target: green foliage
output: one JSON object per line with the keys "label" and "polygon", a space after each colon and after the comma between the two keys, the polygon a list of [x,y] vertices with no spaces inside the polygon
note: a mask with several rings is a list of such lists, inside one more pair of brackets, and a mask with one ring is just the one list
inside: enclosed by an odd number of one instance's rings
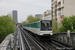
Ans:
{"label": "green foliage", "polygon": [[14,17],[10,15],[12,14],[9,14],[5,17],[8,17],[11,22],[15,25],[16,23],[14,19],[11,18]]}
{"label": "green foliage", "polygon": [[65,17],[64,18],[62,22],[62,24],[66,29],[66,31],[69,30],[73,29],[70,27],[72,27],[72,23],[70,19],[71,18]]}
{"label": "green foliage", "polygon": [[52,22],[53,34],[59,33],[59,32],[56,19],[53,19]]}
{"label": "green foliage", "polygon": [[25,22],[24,20],[23,24],[27,24],[26,20]]}
{"label": "green foliage", "polygon": [[63,26],[59,28],[59,31],[62,32],[66,32],[66,28]]}
{"label": "green foliage", "polygon": [[72,32],[75,32],[75,29],[73,29]]}
{"label": "green foliage", "polygon": [[38,21],[41,19],[39,18],[35,18],[34,16],[33,22]]}
{"label": "green foliage", "polygon": [[34,18],[31,14],[29,17],[28,15],[27,21],[28,19],[28,23],[30,23],[34,21]]}
{"label": "green foliage", "polygon": [[1,43],[3,39],[9,34],[14,32],[14,25],[10,18],[11,17],[5,16],[0,16],[0,41]]}
{"label": "green foliage", "polygon": [[29,17],[28,15],[27,21],[28,19],[28,23],[34,22],[40,20],[39,18],[36,18],[31,15]]}
{"label": "green foliage", "polygon": [[41,20],[39,19],[41,18],[36,18],[31,15],[29,15],[27,19],[28,22],[24,21],[23,24],[25,24],[33,22]]}
{"label": "green foliage", "polygon": [[72,23],[73,29],[75,29],[75,16],[74,15],[70,17],[70,19]]}
{"label": "green foliage", "polygon": [[[74,24],[75,20],[75,16],[70,16],[68,17],[64,17],[63,21],[61,22],[63,26],[59,28],[59,31],[62,32],[67,32],[67,30],[70,30],[71,32],[75,32],[75,22]],[[72,27],[73,27],[73,28],[72,29]]]}

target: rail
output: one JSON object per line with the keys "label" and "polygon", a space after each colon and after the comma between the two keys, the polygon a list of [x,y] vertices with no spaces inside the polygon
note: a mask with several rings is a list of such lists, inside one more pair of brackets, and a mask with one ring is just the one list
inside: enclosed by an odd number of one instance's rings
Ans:
{"label": "rail", "polygon": [[21,28],[22,31],[27,37],[30,41],[35,47],[37,50],[43,50],[43,48],[39,45],[37,45],[39,44],[34,41],[36,40],[32,40],[34,39],[28,34],[30,33],[27,33],[27,32],[22,29],[24,28]]}

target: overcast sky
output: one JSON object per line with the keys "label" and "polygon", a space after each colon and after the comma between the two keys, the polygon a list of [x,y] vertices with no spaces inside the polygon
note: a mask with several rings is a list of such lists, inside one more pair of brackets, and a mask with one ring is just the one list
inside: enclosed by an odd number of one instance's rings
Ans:
{"label": "overcast sky", "polygon": [[51,10],[51,0],[0,0],[0,15],[7,15],[8,13],[12,13],[12,10],[17,10],[18,12],[18,22],[20,22],[25,21],[28,15],[33,15],[34,16],[36,14],[43,14],[43,12],[45,12],[47,10]]}

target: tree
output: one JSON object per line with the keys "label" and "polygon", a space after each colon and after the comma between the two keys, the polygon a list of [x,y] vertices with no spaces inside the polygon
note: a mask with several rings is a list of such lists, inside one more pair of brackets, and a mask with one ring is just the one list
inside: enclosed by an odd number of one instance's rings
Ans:
{"label": "tree", "polygon": [[66,29],[66,31],[69,30],[73,29],[70,27],[72,27],[72,23],[70,18],[66,17],[65,16],[62,22],[62,24]]}
{"label": "tree", "polygon": [[36,18],[31,15],[29,15],[27,19],[28,21],[28,23],[34,22],[40,20],[40,18]]}
{"label": "tree", "polygon": [[7,15],[5,16],[8,17],[10,21],[14,24],[16,24],[15,20],[14,20],[12,15],[10,13]]}
{"label": "tree", "polygon": [[26,20],[25,22],[24,20],[23,24],[27,24]]}
{"label": "tree", "polygon": [[29,15],[27,19],[28,21],[28,23],[30,23],[34,21],[34,17],[31,15]]}
{"label": "tree", "polygon": [[75,16],[73,15],[74,16],[70,16],[70,19],[72,23],[73,29],[75,29]]}
{"label": "tree", "polygon": [[62,27],[59,28],[59,31],[62,32],[67,32],[67,30],[70,30],[71,32],[75,32],[75,22],[74,24],[75,20],[75,16],[71,16],[67,17],[64,17],[63,21],[60,23],[62,23]]}
{"label": "tree", "polygon": [[10,19],[10,17],[6,16],[0,16],[0,41],[1,43],[3,39],[9,34],[14,32],[14,25]]}
{"label": "tree", "polygon": [[39,18],[35,18],[35,16],[33,22],[38,21],[41,19]]}
{"label": "tree", "polygon": [[59,28],[59,31],[62,32],[66,32],[66,28],[63,26]]}
{"label": "tree", "polygon": [[57,27],[58,24],[55,18],[54,20],[53,18],[52,22],[53,34],[58,33],[59,33],[58,26]]}

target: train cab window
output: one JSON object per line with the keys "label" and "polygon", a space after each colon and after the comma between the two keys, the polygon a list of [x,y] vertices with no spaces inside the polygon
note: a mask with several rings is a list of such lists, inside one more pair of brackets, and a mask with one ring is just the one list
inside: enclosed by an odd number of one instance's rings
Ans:
{"label": "train cab window", "polygon": [[49,23],[47,23],[47,27],[49,27]]}
{"label": "train cab window", "polygon": [[46,24],[42,23],[42,26],[45,27],[45,25]]}
{"label": "train cab window", "polygon": [[48,20],[42,20],[41,23],[41,29],[40,27],[41,31],[47,31],[52,30],[52,21]]}

